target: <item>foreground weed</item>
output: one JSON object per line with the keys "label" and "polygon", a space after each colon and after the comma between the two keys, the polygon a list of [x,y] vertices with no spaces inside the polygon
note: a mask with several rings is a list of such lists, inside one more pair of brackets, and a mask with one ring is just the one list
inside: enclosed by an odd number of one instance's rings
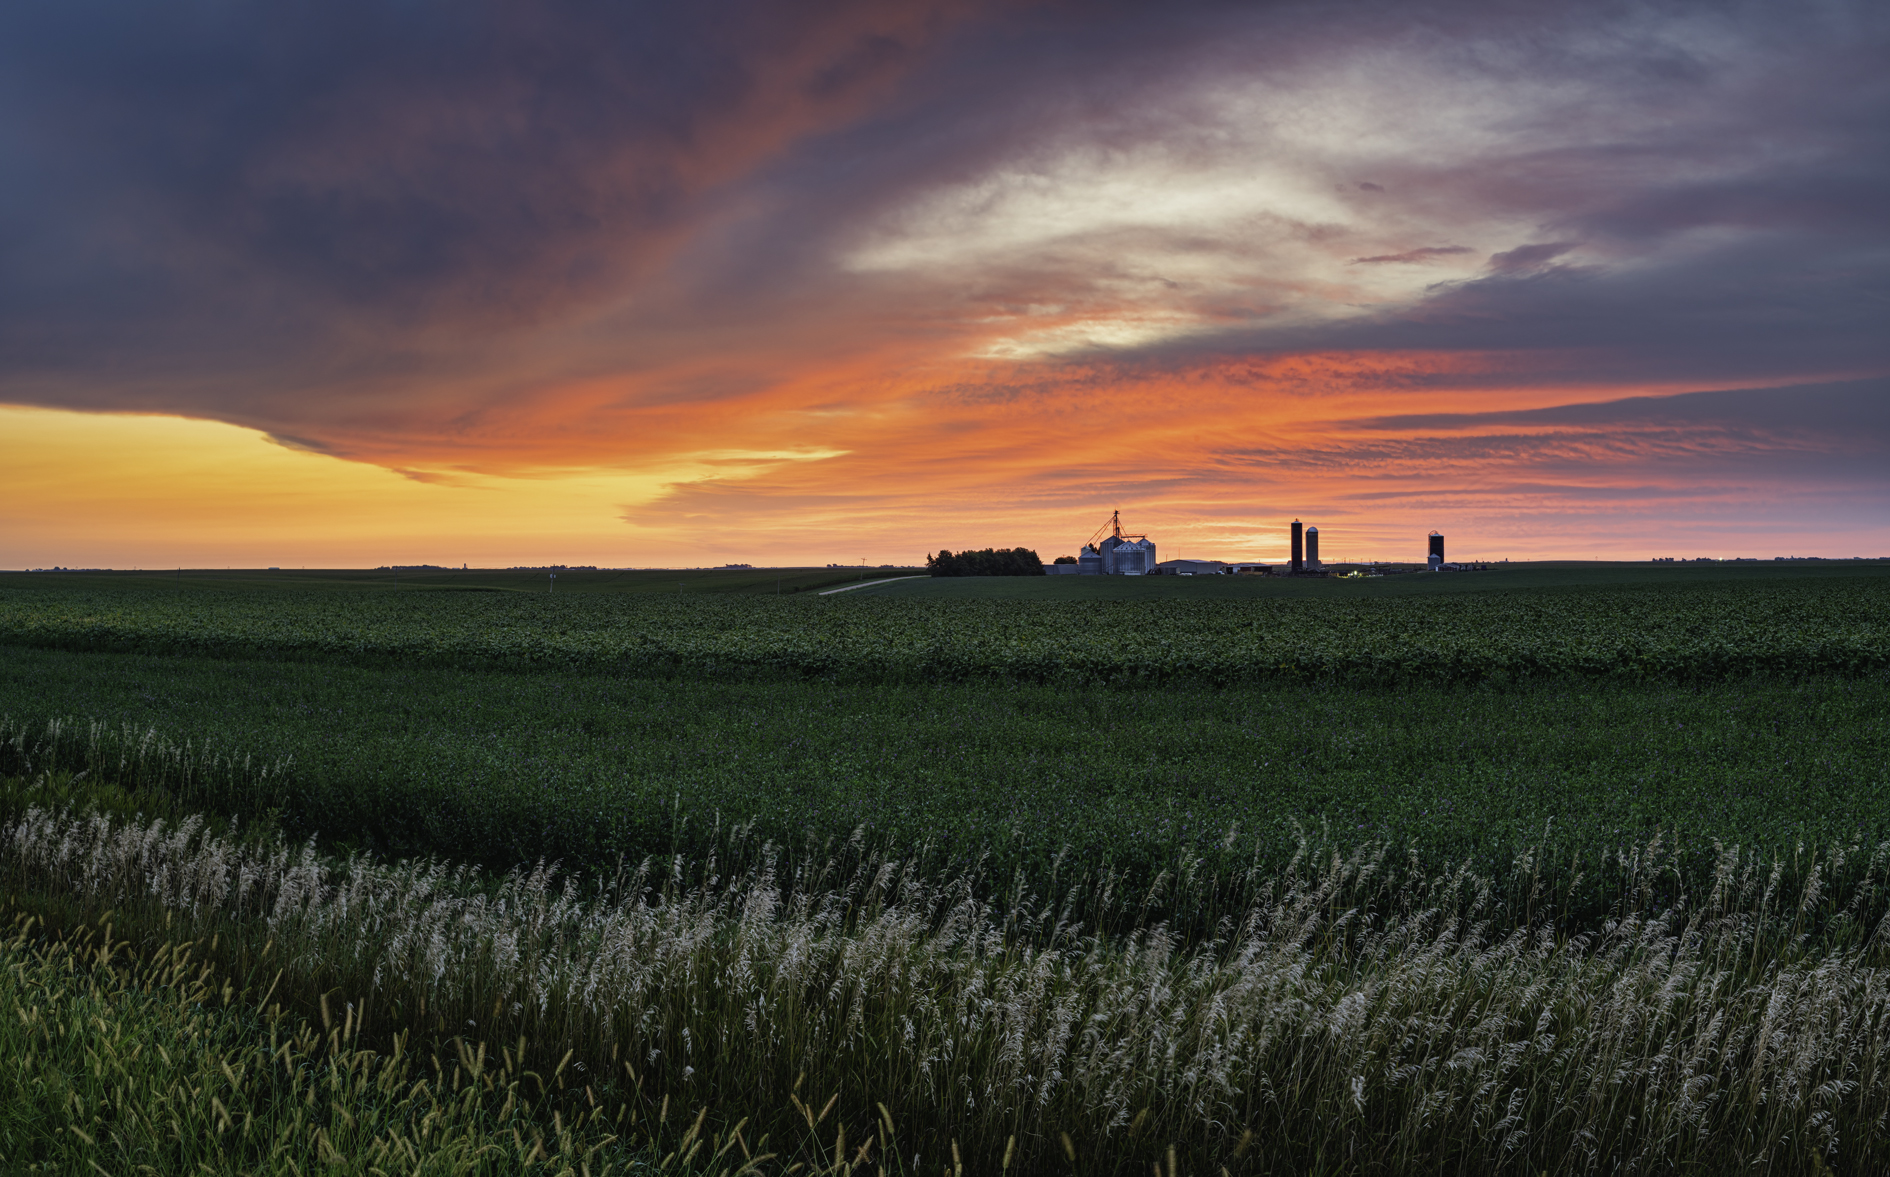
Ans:
{"label": "foreground weed", "polygon": [[[524,1043],[494,1051],[462,1039],[424,1059],[406,1051],[407,1033],[397,1034],[386,1053],[363,1048],[354,1005],[335,1011],[322,1002],[323,1029],[286,1013],[270,996],[240,993],[195,954],[200,945],[170,942],[139,955],[105,923],[51,936],[22,915],[0,948],[0,1167],[9,1172],[473,1175],[529,1173],[574,1177],[635,1172],[731,1177],[776,1170],[766,1139],[744,1137],[745,1122],[712,1127],[707,1110],[673,1123],[666,1102],[649,1118],[634,1098],[610,1106],[587,1084],[568,1084],[570,1054],[545,1076],[524,1068]],[[842,1168],[816,1151],[797,1171],[814,1175]]]}
{"label": "foreground weed", "polygon": [[9,1016],[0,1021],[0,1163],[10,1172],[185,1173],[346,1173],[477,1174],[527,1171],[612,1173],[622,1171],[603,1110],[541,1124],[519,1075],[464,1047],[454,1057],[419,1060],[401,1050],[404,1035],[386,1055],[358,1048],[353,1009],[325,1033],[272,1007],[261,1013],[232,1005],[233,987],[183,945],[167,944],[139,960],[107,925],[48,940],[32,937],[28,918],[0,950],[0,1004]]}
{"label": "foreground weed", "polygon": [[[667,860],[582,889],[547,866],[498,878],[430,862],[326,861],[310,848],[92,814],[31,809],[0,835],[6,884],[36,902],[112,906],[123,924],[213,938],[237,975],[270,976],[303,1003],[337,990],[354,1000],[354,1022],[504,1042],[525,1035],[545,1068],[556,1051],[581,1083],[616,1075],[649,1106],[769,1107],[791,1092],[787,1111],[756,1117],[754,1130],[834,1160],[896,1143],[903,1169],[1040,1167],[1077,1153],[1086,1171],[1145,1171],[1174,1149],[1183,1170],[1239,1165],[1255,1171],[1603,1171],[1890,1164],[1890,977],[1876,932],[1889,875],[1882,852],[1818,859],[1789,890],[1780,864],[1724,847],[1707,891],[1675,889],[1674,850],[1659,843],[1623,852],[1623,876],[1636,881],[1599,932],[1566,936],[1550,922],[1494,919],[1490,885],[1469,871],[1391,860],[1382,846],[1311,856],[1252,879],[1215,937],[1187,943],[1160,921],[1103,936],[1070,917],[1077,895],[1108,881],[1076,877],[1064,893],[986,902],[961,878],[923,876],[897,860],[865,856],[847,870],[765,854],[737,873]],[[1853,880],[1845,907],[1826,902],[1827,879]]]}

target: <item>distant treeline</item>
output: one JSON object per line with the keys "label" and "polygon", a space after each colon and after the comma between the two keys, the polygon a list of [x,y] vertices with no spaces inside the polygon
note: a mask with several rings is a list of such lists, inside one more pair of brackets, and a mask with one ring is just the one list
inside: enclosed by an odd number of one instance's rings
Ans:
{"label": "distant treeline", "polygon": [[948,550],[943,550],[935,557],[927,557],[927,568],[933,577],[992,576],[1044,576],[1043,563],[1035,551],[1020,547],[1011,550],[986,549],[979,551],[964,551],[955,555]]}

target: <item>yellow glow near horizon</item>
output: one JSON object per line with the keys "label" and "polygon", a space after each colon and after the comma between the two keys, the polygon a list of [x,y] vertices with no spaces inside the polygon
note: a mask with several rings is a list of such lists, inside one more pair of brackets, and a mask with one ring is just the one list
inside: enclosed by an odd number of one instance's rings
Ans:
{"label": "yellow glow near horizon", "polygon": [[596,469],[540,472],[528,477],[500,477],[455,471],[401,472],[279,445],[258,431],[218,422],[163,416],[96,414],[0,406],[0,462],[7,492],[0,501],[0,567],[71,566],[374,566],[386,563],[631,563],[638,537],[623,520],[624,509],[659,498],[675,484],[708,471],[726,479],[731,461],[762,466],[832,456],[826,453],[706,454],[648,471]]}
{"label": "yellow glow near horizon", "polygon": [[[1843,509],[1858,498],[1856,472],[1826,482],[1762,477],[1770,450],[1706,427],[1675,440],[1671,429],[1551,430],[1526,446],[1508,424],[1492,443],[1445,429],[1414,437],[1372,423],[1404,405],[1370,385],[1348,391],[1346,356],[1279,359],[1260,376],[1286,394],[1256,397],[1251,372],[1242,380],[1106,380],[1026,397],[923,397],[851,400],[822,385],[830,401],[704,408],[673,450],[605,414],[581,416],[590,465],[555,468],[503,454],[504,430],[463,447],[480,461],[511,457],[504,473],[471,469],[439,451],[399,454],[389,436],[382,466],[284,446],[251,428],[197,419],[0,407],[0,567],[373,567],[387,564],[671,566],[916,562],[925,552],[1002,545],[1068,555],[1111,509],[1156,538],[1163,556],[1281,560],[1292,517],[1318,524],[1330,557],[1404,559],[1433,527],[1446,533],[1460,558],[1644,558],[1648,555],[1868,555],[1885,547],[1881,514]],[[1525,388],[1508,393],[1433,391],[1428,407],[1461,412],[1602,399],[1603,390]],[[643,447],[636,466],[606,465],[615,426],[624,453]],[[1817,551],[1805,545],[1804,519],[1821,519]]]}

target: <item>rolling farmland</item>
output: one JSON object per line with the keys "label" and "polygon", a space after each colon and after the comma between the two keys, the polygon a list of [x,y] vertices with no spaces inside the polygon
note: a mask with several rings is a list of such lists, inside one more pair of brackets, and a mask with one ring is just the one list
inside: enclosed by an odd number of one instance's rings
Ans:
{"label": "rolling farmland", "polygon": [[[497,577],[444,592],[417,579],[0,577],[0,766],[7,816],[4,874],[18,914],[45,929],[4,949],[46,1009],[81,1000],[45,963],[109,909],[125,961],[160,962],[187,938],[237,1001],[220,1051],[240,1061],[272,1013],[313,1060],[342,1002],[366,1076],[404,1032],[445,1071],[504,1045],[493,1092],[562,1065],[565,1086],[521,1105],[456,1104],[455,1138],[521,1165],[539,1117],[585,1128],[540,1150],[606,1169],[697,1153],[690,1172],[879,1163],[887,1171],[1042,1169],[1288,1172],[1411,1166],[1579,1173],[1624,1156],[1656,1168],[1770,1155],[1864,1166],[1890,1154],[1876,1122],[1890,1101],[1890,1005],[1880,981],[1890,787],[1890,576],[1869,566],[1701,576],[1508,574],[1354,582],[1251,582],[995,590],[915,580],[823,598],[752,573],[708,593],[586,572],[549,594]],[[391,1150],[407,1113],[374,1103]],[[860,574],[805,574],[808,591]]]}

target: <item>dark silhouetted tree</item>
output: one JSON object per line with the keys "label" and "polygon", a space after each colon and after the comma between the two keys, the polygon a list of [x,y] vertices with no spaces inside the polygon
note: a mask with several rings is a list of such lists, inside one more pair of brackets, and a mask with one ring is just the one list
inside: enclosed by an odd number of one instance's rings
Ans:
{"label": "dark silhouetted tree", "polygon": [[961,552],[955,555],[948,550],[943,550],[935,557],[927,557],[927,567],[933,577],[964,576],[1037,576],[1044,575],[1042,562],[1035,551],[1019,547],[1011,550],[989,549]]}

